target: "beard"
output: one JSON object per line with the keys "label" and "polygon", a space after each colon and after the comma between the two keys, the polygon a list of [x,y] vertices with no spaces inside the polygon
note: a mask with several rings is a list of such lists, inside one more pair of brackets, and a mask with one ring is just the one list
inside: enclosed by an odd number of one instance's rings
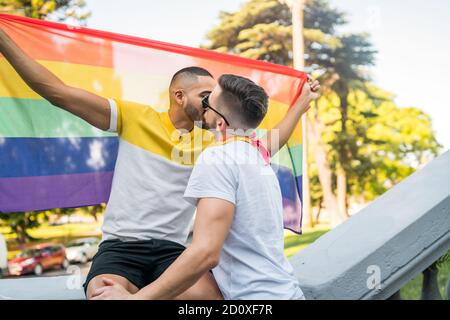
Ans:
{"label": "beard", "polygon": [[207,124],[207,122],[203,119],[201,122],[201,128],[205,130],[210,130],[211,128],[211,126]]}
{"label": "beard", "polygon": [[198,111],[199,110],[195,107],[188,101],[184,109],[185,112],[192,122],[203,121],[202,116],[202,114]]}
{"label": "beard", "polygon": [[194,121],[194,125],[199,128],[206,130],[211,130],[212,126],[206,122],[206,121],[202,115],[200,118],[200,120],[196,121]]}

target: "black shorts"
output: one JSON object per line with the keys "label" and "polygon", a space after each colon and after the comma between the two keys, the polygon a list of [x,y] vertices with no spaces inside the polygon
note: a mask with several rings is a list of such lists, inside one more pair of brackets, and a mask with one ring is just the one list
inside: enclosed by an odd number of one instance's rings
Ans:
{"label": "black shorts", "polygon": [[105,240],[100,244],[99,249],[93,260],[89,273],[83,286],[86,294],[87,287],[90,280],[99,275],[106,274],[115,274],[126,278],[139,289],[143,288],[158,278],[177,258],[186,249],[183,245],[167,240],[156,240],[124,241],[116,240]]}

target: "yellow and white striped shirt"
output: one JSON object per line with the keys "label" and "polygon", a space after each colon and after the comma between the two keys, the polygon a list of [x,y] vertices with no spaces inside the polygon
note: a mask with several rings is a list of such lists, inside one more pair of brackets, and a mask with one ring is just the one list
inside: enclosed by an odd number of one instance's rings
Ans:
{"label": "yellow and white striped shirt", "polygon": [[104,217],[103,228],[103,240],[120,239],[124,241],[133,240],[163,239],[185,244],[188,234],[195,207],[182,198],[196,159],[205,147],[214,141],[214,135],[207,131],[197,128],[189,132],[181,132],[174,127],[167,112],[158,112],[148,106],[130,102],[110,99],[111,115],[110,127],[108,131],[117,132],[119,136],[119,147],[110,196]]}

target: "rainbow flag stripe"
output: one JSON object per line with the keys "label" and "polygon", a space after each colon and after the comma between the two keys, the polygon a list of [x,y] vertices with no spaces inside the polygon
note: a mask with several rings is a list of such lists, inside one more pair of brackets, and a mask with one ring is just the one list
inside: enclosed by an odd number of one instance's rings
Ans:
{"label": "rainbow flag stripe", "polygon": [[[225,73],[232,73],[250,78],[265,88],[270,97],[269,112],[258,130],[260,135],[278,123],[298,96],[307,77],[304,73],[287,67],[206,50],[100,31],[22,17],[0,14],[0,25],[19,45],[29,55],[54,73],[68,85],[78,87],[108,98],[131,101],[153,106],[160,111],[167,110],[169,102],[167,89],[172,75],[179,69],[189,66],[199,66],[208,69],[216,78]],[[80,207],[108,201],[118,148],[118,139],[116,134],[101,131],[69,113],[53,106],[30,89],[21,79],[4,57],[0,56],[0,212],[16,212],[42,210],[63,207]],[[301,232],[302,129],[300,122],[288,143],[272,160],[282,191],[285,214],[285,227],[296,232]]]}

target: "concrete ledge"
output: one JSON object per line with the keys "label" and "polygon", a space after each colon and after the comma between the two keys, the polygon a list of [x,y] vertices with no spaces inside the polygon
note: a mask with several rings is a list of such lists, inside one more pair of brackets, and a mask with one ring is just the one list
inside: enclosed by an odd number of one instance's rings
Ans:
{"label": "concrete ledge", "polygon": [[86,298],[82,286],[86,278],[74,275],[69,276],[49,277],[42,277],[18,279],[6,279],[0,280],[0,300],[81,300]]}
{"label": "concrete ledge", "polygon": [[307,299],[386,299],[397,291],[418,273],[424,270],[442,255],[450,249],[450,150],[391,189],[344,223],[326,234],[291,259],[295,272]]}

